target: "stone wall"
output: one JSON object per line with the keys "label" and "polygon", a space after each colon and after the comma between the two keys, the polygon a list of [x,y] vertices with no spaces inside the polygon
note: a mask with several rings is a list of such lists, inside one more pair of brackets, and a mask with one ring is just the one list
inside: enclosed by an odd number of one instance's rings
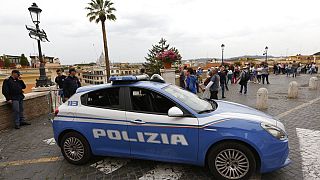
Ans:
{"label": "stone wall", "polygon": [[[48,93],[46,92],[34,92],[26,94],[25,93],[24,106],[24,114],[27,120],[29,121],[35,118],[49,113]],[[8,128],[13,127],[14,123],[13,124],[14,121],[12,115],[12,110],[10,106],[5,101],[1,100],[0,101],[0,130],[2,130]]]}

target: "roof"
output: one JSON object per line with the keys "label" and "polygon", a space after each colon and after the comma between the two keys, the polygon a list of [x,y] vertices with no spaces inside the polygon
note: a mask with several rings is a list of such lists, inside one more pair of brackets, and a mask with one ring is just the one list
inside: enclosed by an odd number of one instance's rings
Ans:
{"label": "roof", "polygon": [[123,84],[118,84],[114,85],[110,83],[107,84],[93,85],[81,87],[77,89],[77,93],[102,89],[112,87],[130,86],[131,87],[141,87],[151,89],[161,89],[164,87],[168,86],[170,84],[156,82],[150,81],[136,81],[138,82],[134,82]]}
{"label": "roof", "polygon": [[318,53],[312,54],[315,55],[320,55],[320,52],[316,52]]}

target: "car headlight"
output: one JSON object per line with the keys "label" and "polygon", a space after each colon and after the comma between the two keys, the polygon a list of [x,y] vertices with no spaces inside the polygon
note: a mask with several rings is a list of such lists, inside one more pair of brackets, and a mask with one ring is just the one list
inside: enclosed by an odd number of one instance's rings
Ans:
{"label": "car headlight", "polygon": [[269,124],[265,123],[261,123],[261,127],[264,129],[270,134],[276,138],[282,141],[287,140],[287,134],[281,129],[276,126]]}

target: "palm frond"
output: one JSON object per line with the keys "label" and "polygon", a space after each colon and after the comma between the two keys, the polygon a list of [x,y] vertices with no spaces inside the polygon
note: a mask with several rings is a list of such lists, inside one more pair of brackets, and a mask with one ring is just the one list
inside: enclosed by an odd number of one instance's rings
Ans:
{"label": "palm frond", "polygon": [[94,21],[98,24],[100,22],[100,18],[98,18]]}
{"label": "palm frond", "polygon": [[115,21],[116,20],[116,16],[113,14],[109,14],[108,16],[107,14],[107,19],[110,20]]}
{"label": "palm frond", "polygon": [[100,19],[95,17],[97,16],[92,16],[90,17],[89,18],[90,23],[91,22],[96,19]]}

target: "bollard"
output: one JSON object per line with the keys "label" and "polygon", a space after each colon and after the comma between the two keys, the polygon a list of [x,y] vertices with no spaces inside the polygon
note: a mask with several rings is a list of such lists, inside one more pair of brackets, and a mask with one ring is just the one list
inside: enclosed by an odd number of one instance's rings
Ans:
{"label": "bollard", "polygon": [[267,100],[268,102],[268,90],[265,88],[260,88],[257,92],[257,100],[256,105],[257,109],[267,109],[268,107]]}
{"label": "bollard", "polygon": [[292,98],[294,99],[298,97],[298,83],[295,81],[293,81],[289,83],[288,94],[288,98]]}
{"label": "bollard", "polygon": [[309,88],[312,90],[316,90],[318,85],[317,82],[318,78],[316,77],[311,77],[309,81]]}

